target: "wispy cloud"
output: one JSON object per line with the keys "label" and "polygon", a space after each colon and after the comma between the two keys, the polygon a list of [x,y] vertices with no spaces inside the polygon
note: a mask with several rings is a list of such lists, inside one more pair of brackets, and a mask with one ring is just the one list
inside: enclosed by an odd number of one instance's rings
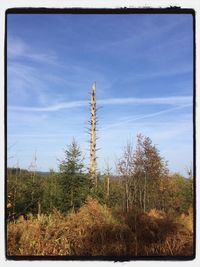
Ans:
{"label": "wispy cloud", "polygon": [[[177,21],[173,20],[169,22],[169,20],[161,25],[160,25],[156,23],[152,23],[155,18],[155,15],[154,18],[150,16],[144,16],[143,19],[142,28],[138,26],[137,22],[131,26],[132,27],[126,29],[125,33],[127,33],[122,37],[124,38],[118,38],[114,40],[110,38],[108,40],[104,40],[104,43],[95,43],[95,46],[92,42],[88,42],[88,43],[90,50],[95,51],[99,51],[103,50],[105,52],[111,51],[115,49],[119,49],[131,46],[133,48],[135,48],[141,45],[142,45],[150,40],[154,40],[155,44],[157,40],[161,41],[162,39],[162,43],[161,45],[159,41],[159,46],[164,45],[166,45],[170,43],[174,43],[175,41],[181,43],[184,37],[175,39],[168,37],[168,40],[161,38],[165,36],[170,33],[175,28],[182,25],[183,22],[177,18]],[[140,54],[140,57],[142,53],[146,55],[146,51],[142,51]],[[122,25],[118,25],[120,28],[124,26],[123,23]],[[140,21],[139,26],[141,23]],[[138,54],[137,52],[136,57]],[[155,45],[158,46],[158,44]],[[109,25],[109,20],[108,23]]]}
{"label": "wispy cloud", "polygon": [[44,139],[49,138],[55,138],[62,137],[66,137],[66,133],[61,134],[57,134],[57,133],[55,134],[10,134],[9,137],[22,138],[46,138]]}
{"label": "wispy cloud", "polygon": [[158,116],[164,114],[169,113],[173,111],[181,109],[192,106],[192,104],[185,104],[187,105],[183,105],[172,108],[166,109],[161,111],[148,114],[143,115],[136,117],[129,117],[125,119],[122,121],[110,124],[109,125],[102,128],[101,130],[107,130],[116,127],[120,127],[125,126],[125,124],[144,119]]}
{"label": "wispy cloud", "polygon": [[43,51],[38,51],[32,47],[30,46],[21,39],[20,38],[12,37],[9,36],[8,39],[8,49],[7,56],[8,54],[8,59],[14,60],[22,58],[25,59],[25,58],[30,60],[33,61],[39,62],[47,64],[47,63],[50,64],[50,63],[54,64],[56,59],[57,59],[56,55],[49,51],[48,53],[47,53]]}
{"label": "wispy cloud", "polygon": [[166,97],[148,98],[113,98],[100,100],[97,102],[101,105],[115,105],[132,104],[136,104],[155,105],[178,105],[187,104],[191,103],[192,99],[192,97],[190,96],[175,96],[173,97]]}
{"label": "wispy cloud", "polygon": [[76,108],[79,107],[87,106],[88,104],[88,102],[84,100],[82,101],[78,101],[66,102],[60,103],[56,105],[41,107],[34,107],[16,106],[9,106],[9,109],[12,110],[17,111],[21,111],[40,112],[47,112],[58,111],[62,109]]}
{"label": "wispy cloud", "polygon": [[[114,98],[102,99],[98,100],[98,105],[127,105],[131,104],[140,105],[191,105],[192,100],[192,96],[176,96],[174,97],[168,97],[146,98]],[[43,112],[47,112],[58,111],[62,109],[67,109],[83,107],[88,106],[88,101],[84,100],[79,101],[63,102],[54,105],[39,107],[17,106],[9,106],[10,111],[11,110],[18,111]]]}
{"label": "wispy cloud", "polygon": [[150,71],[145,73],[145,70],[144,73],[136,74],[133,76],[131,72],[129,76],[128,75],[128,80],[131,81],[131,80],[134,81],[134,80],[137,81],[146,80],[163,77],[168,77],[172,76],[188,74],[188,73],[192,73],[192,64],[191,66],[186,65],[188,66],[183,66],[177,69],[178,68],[171,68],[166,71],[166,69],[164,70],[160,70]]}

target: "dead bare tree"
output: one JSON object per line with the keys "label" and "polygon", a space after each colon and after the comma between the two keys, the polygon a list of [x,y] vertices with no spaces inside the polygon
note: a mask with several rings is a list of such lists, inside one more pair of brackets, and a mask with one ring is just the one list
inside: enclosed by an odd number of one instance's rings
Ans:
{"label": "dead bare tree", "polygon": [[111,169],[113,169],[109,166],[109,162],[108,161],[104,162],[106,163],[105,176],[105,187],[106,197],[107,201],[109,199],[110,191],[110,181]]}
{"label": "dead bare tree", "polygon": [[90,166],[89,170],[91,179],[94,186],[97,187],[97,172],[96,153],[96,128],[97,124],[96,111],[96,84],[94,81],[92,85],[92,90],[90,102],[90,113],[91,117],[89,122],[90,124]]}

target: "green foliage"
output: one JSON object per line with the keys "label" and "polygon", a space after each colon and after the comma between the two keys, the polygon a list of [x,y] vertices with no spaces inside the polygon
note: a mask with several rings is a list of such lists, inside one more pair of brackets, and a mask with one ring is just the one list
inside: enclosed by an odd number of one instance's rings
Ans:
{"label": "green foliage", "polygon": [[31,213],[36,214],[38,211],[38,203],[42,202],[44,189],[42,177],[32,172],[30,172],[18,169],[12,169],[8,170],[8,179],[7,184],[8,198],[7,202],[10,204],[8,210],[8,217],[15,216],[20,216],[18,215],[25,213],[23,214]]}
{"label": "green foliage", "polygon": [[78,174],[83,173],[84,164],[83,163],[83,159],[81,156],[81,152],[79,147],[74,138],[72,142],[68,147],[69,148],[65,150],[65,156],[64,160],[62,160],[59,167],[60,167],[60,172],[66,174]]}
{"label": "green foliage", "polygon": [[186,212],[189,208],[193,206],[193,180],[190,178],[186,178],[179,174],[179,173],[175,173],[177,174],[172,175],[171,179],[173,179],[176,186],[176,196],[177,208],[178,212]]}
{"label": "green foliage", "polygon": [[112,177],[111,175],[110,180],[110,191],[109,196],[106,203],[107,203],[108,207],[111,207],[116,209],[120,209],[121,205],[122,207],[123,191],[123,185],[119,178],[120,177]]}
{"label": "green foliage", "polygon": [[97,201],[101,204],[106,204],[106,197],[105,193],[104,182],[102,178],[102,176],[101,178],[99,174],[98,176],[98,180],[97,187],[91,187],[90,194],[90,196],[96,199],[97,199]]}
{"label": "green foliage", "polygon": [[61,189],[60,198],[60,210],[63,212],[67,212],[70,210],[77,210],[81,205],[83,203],[89,192],[89,180],[88,176],[83,171],[84,166],[83,162],[83,158],[82,158],[80,149],[75,140],[73,140],[71,144],[65,151],[65,156],[64,160],[60,163],[60,167],[59,184]]}
{"label": "green foliage", "polygon": [[44,213],[48,213],[52,212],[53,208],[59,208],[60,206],[60,200],[61,190],[59,182],[59,174],[54,172],[55,171],[51,171],[49,175],[49,176],[43,178],[44,190],[43,197],[41,205],[42,205],[42,212]]}

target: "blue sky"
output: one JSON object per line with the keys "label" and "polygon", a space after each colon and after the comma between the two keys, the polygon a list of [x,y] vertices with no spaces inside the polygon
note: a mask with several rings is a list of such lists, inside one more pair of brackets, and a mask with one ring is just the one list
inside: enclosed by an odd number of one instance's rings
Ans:
{"label": "blue sky", "polygon": [[91,89],[92,82],[96,80],[97,92],[97,106],[101,106],[98,112],[99,121],[98,142],[98,169],[103,172],[105,167],[105,161],[109,161],[115,173],[115,161],[122,155],[124,147],[129,139],[135,147],[136,137],[138,133],[149,136],[160,151],[161,155],[167,160],[171,171],[178,171],[184,174],[193,161],[192,116],[193,74],[193,46],[192,15],[182,14],[139,14],[111,15],[29,14],[9,14],[8,19],[8,89],[8,165],[29,168],[36,152],[37,158],[37,170],[47,171],[51,168],[57,169],[58,165],[57,159],[62,159],[64,150],[74,137],[79,144],[88,164],[89,150],[89,137],[85,129],[88,125],[89,115],[89,93]]}

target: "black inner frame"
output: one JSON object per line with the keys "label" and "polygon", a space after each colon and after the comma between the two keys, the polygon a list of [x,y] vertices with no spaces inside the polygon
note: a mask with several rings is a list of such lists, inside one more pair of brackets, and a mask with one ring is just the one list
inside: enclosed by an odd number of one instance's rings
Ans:
{"label": "black inner frame", "polygon": [[[182,260],[191,260],[195,259],[196,253],[196,24],[195,9],[182,9],[181,7],[153,8],[148,7],[146,8],[77,8],[15,8],[7,9],[5,13],[5,26],[4,49],[4,79],[5,83],[4,92],[4,131],[5,165],[5,173],[4,188],[5,192],[4,201],[4,208],[5,238],[5,256],[7,260],[72,260],[85,261],[87,260],[92,261],[96,260],[105,261],[111,261],[118,262],[116,261],[145,260],[168,260],[173,261]],[[7,19],[10,14],[81,14],[92,14],[96,15],[101,14],[145,14],[188,14],[192,15],[193,19],[193,178],[194,176],[193,183],[194,187],[193,196],[193,207],[194,211],[193,224],[194,231],[193,246],[193,256],[139,256],[131,257],[127,256],[123,257],[107,256],[31,256],[11,256],[7,255],[7,210],[6,206],[7,194]]]}

